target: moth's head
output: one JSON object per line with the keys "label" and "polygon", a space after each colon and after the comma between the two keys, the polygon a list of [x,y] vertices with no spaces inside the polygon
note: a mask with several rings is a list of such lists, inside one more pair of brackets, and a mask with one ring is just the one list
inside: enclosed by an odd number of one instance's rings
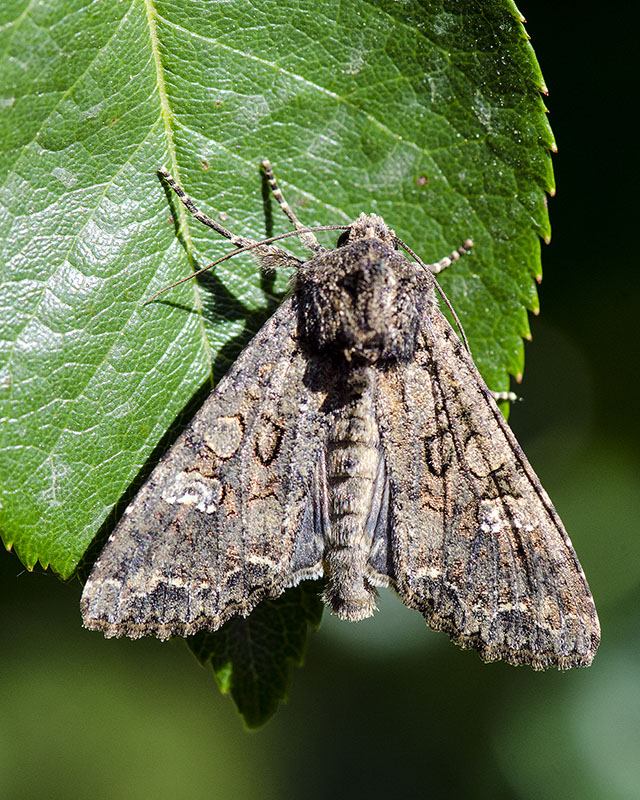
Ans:
{"label": "moth's head", "polygon": [[366,215],[368,214],[361,213],[357,219],[342,233],[337,242],[337,246],[341,247],[359,240],[370,238],[380,241],[392,247],[396,248],[395,233],[385,222],[381,217],[375,214]]}

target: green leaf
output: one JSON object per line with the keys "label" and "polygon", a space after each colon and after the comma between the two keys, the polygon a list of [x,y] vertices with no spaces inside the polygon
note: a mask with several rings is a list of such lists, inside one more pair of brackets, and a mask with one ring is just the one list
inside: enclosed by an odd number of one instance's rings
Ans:
{"label": "green leaf", "polygon": [[210,663],[221,691],[230,694],[249,728],[254,728],[264,724],[286,697],[291,675],[292,665],[302,665],[308,625],[318,629],[324,607],[319,595],[321,584],[317,581],[306,581],[276,599],[263,601],[247,618],[235,617],[214,634],[202,632],[187,639],[189,646],[202,664]]}
{"label": "green leaf", "polygon": [[94,538],[98,547],[166,443],[184,423],[185,409],[204,387],[214,385],[283,295],[289,275],[260,276],[248,255],[224,263],[205,279],[177,287],[160,303],[142,305],[152,293],[229,250],[228,244],[193,220],[158,180],[157,167],[166,166],[204,209],[234,231],[256,237],[288,230],[285,219],[261,196],[260,159],[270,157],[291,206],[306,225],[346,223],[363,211],[380,213],[425,261],[437,260],[471,235],[476,244],[473,253],[442,274],[442,282],[465,328],[476,360],[491,388],[502,389],[524,369],[522,337],[528,335],[527,309],[538,310],[534,278],[540,274],[539,238],[550,236],[544,192],[554,187],[549,156],[553,141],[540,96],[542,77],[515,6],[507,0],[331,2],[254,0],[250,2],[62,0],[39,4],[0,0],[0,264],[0,529],[4,543],[31,569],[38,561],[65,578],[73,573]]}

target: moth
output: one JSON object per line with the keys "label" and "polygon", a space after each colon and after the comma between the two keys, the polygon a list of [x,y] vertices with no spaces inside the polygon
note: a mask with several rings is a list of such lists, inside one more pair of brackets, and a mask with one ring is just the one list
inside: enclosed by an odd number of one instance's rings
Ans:
{"label": "moth", "polygon": [[[437,306],[435,274],[467,251],[470,241],[436,264],[425,265],[378,215],[364,213],[348,226],[303,227],[285,201],[268,162],[262,163],[274,195],[312,256],[303,262],[273,244],[278,237],[259,242],[235,235],[200,211],[165,169],[160,173],[195,217],[230,240],[238,250],[251,250],[264,268],[285,264],[296,266],[290,294],[245,349],[130,504],[101,553],[84,588],[81,606],[85,626],[111,636],[186,636],[203,629],[214,631],[235,615],[248,615],[264,598],[273,598],[304,579],[326,578],[323,601],[337,617],[355,622],[374,614],[377,586],[390,586],[408,607],[420,611],[433,629],[445,631],[458,646],[475,648],[483,659],[563,669],[591,664],[600,639],[599,621],[584,573],[559,517],[474,364],[469,351]],[[312,231],[342,228],[335,250],[321,246]]]}

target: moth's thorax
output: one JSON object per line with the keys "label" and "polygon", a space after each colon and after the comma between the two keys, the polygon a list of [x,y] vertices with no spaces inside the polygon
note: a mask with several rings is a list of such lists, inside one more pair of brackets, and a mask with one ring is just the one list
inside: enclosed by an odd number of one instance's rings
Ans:
{"label": "moth's thorax", "polygon": [[430,311],[434,299],[430,279],[420,267],[406,258],[394,248],[393,234],[380,217],[361,215],[349,229],[349,242],[337,249],[323,252],[301,266],[296,279],[296,298],[300,336],[312,352],[333,351],[349,359],[355,357],[368,363],[393,360],[406,361],[413,358],[420,322]]}

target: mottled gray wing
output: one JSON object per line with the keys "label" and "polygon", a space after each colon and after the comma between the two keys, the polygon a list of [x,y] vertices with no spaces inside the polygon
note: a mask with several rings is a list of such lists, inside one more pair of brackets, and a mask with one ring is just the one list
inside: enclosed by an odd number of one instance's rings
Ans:
{"label": "mottled gray wing", "polygon": [[326,513],[321,468],[325,444],[324,415],[317,413],[325,395],[307,389],[305,371],[309,367],[296,341],[296,314],[289,298],[256,335],[133,500],[102,551],[85,586],[82,599],[83,624],[111,636],[127,635],[133,638],[151,634],[163,639],[173,635],[189,635],[203,628],[216,630],[233,614],[248,614],[263,597],[275,596],[304,578],[322,575],[322,517]]}
{"label": "mottled gray wing", "polygon": [[389,525],[390,550],[387,567],[391,582],[405,604],[422,612],[431,627],[447,632],[458,645],[476,648],[484,660],[501,659],[514,664],[527,663],[539,669],[552,665],[562,668],[590,664],[599,642],[600,630],[593,600],[576,554],[556,512],[468,354],[440,311],[436,309],[422,327],[422,340],[414,361],[379,375],[378,417],[390,488],[391,519]]}

